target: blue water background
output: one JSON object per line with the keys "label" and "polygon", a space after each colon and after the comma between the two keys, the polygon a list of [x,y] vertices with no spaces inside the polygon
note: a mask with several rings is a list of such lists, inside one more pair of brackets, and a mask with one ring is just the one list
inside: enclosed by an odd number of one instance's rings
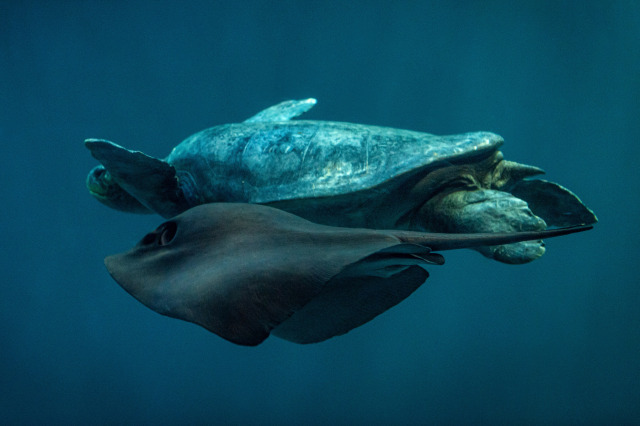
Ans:
{"label": "blue water background", "polygon": [[[0,267],[0,422],[7,424],[625,424],[640,423],[640,282],[638,275],[640,224],[640,4],[636,1],[381,1],[34,1],[0,2],[0,211],[2,227]],[[447,265],[431,268],[428,282],[407,300],[359,329],[324,343],[302,347],[273,337],[257,348],[238,347],[192,324],[160,316],[131,298],[110,278],[102,263],[104,256],[127,249],[162,221],[158,216],[129,216],[105,208],[90,197],[83,186],[87,171],[96,164],[82,144],[85,137],[105,138],[161,158],[189,134],[217,124],[240,121],[279,101],[313,96],[320,101],[305,117],[391,126],[442,134],[488,129],[504,136],[506,158],[545,168],[547,177],[575,191],[601,219],[594,231],[548,241],[545,257],[525,266],[506,266],[469,251],[446,253]]]}

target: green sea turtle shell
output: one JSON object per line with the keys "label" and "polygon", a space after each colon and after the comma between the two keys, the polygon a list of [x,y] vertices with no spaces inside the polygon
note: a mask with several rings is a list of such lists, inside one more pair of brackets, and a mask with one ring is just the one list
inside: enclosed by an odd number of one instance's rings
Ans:
{"label": "green sea turtle shell", "polygon": [[469,162],[486,157],[503,143],[502,137],[489,132],[475,132],[445,136],[438,136],[420,132],[383,127],[339,122],[297,120],[278,122],[255,122],[219,125],[196,133],[174,148],[166,160],[180,172],[189,174],[198,199],[207,202],[223,201],[232,202],[268,203],[289,200],[337,196],[370,189],[398,179],[408,178],[437,166],[452,163]]}

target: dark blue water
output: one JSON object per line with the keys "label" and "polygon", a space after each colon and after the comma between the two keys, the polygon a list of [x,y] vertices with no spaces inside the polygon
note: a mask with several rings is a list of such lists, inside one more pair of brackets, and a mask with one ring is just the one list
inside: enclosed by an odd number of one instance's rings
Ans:
{"label": "dark blue water", "polygon": [[[496,424],[628,424],[640,422],[640,282],[637,271],[640,240],[638,174],[640,155],[640,8],[637,1],[606,2],[463,2],[325,2],[7,1],[0,3],[0,186],[2,205],[0,316],[0,422],[7,424]],[[313,96],[320,102],[306,117],[391,126],[444,134],[486,129],[503,135],[505,157],[545,168],[549,178],[571,188],[600,216],[596,230],[549,241],[545,257],[526,266],[503,266],[468,250],[448,254],[446,266],[432,268],[429,281],[406,301],[362,327],[324,343],[302,347],[273,337],[257,348],[238,347],[194,325],[157,315],[130,297],[109,277],[102,262],[105,255],[125,250],[162,220],[157,216],[130,216],[107,209],[87,195],[83,179],[95,163],[81,142],[88,137],[102,138],[161,157],[186,136],[212,125],[242,120],[278,101]]]}

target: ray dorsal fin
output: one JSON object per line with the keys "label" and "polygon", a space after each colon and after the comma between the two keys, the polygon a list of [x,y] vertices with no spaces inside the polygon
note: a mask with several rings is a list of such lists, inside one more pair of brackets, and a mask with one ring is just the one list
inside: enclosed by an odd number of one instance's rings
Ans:
{"label": "ray dorsal fin", "polygon": [[255,115],[244,121],[244,123],[267,122],[276,122],[287,121],[293,118],[297,117],[311,109],[317,102],[315,98],[309,98],[302,100],[291,100],[285,101],[265,109]]}

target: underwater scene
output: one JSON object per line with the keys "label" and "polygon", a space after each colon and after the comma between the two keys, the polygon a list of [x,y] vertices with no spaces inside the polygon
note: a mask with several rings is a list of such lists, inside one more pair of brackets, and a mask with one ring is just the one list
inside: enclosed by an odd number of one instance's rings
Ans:
{"label": "underwater scene", "polygon": [[638,173],[640,126],[640,5],[636,2],[376,1],[330,2],[74,1],[4,2],[0,7],[0,138],[5,151],[1,162],[4,227],[0,297],[0,417],[2,424],[208,424],[233,425],[356,424],[640,424],[640,285],[634,269],[640,243]]}

